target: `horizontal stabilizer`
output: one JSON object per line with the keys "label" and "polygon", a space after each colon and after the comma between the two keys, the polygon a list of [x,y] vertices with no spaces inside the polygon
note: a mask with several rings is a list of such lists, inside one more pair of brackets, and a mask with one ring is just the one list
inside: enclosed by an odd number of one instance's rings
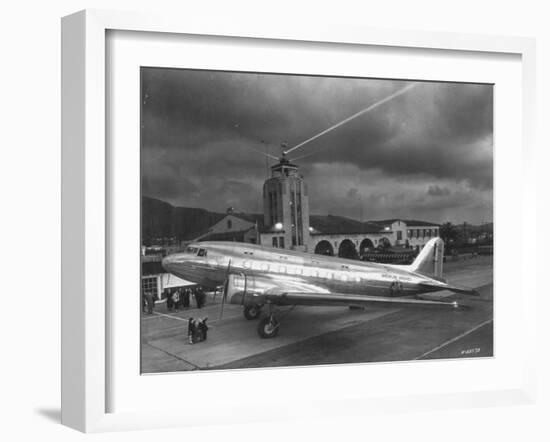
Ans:
{"label": "horizontal stabilizer", "polygon": [[476,290],[464,287],[453,286],[449,286],[448,289],[449,290],[456,293],[473,296],[480,296],[480,293]]}
{"label": "horizontal stabilizer", "polygon": [[441,290],[448,290],[456,293],[473,296],[481,296],[476,290],[465,287],[456,286],[450,285],[444,285],[440,286],[438,285],[424,284],[420,284],[420,286],[425,288],[430,291],[434,291],[434,287],[438,288]]}

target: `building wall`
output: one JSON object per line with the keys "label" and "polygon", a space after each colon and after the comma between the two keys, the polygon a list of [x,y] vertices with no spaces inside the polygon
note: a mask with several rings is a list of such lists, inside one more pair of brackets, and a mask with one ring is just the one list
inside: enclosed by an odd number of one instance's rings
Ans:
{"label": "building wall", "polygon": [[391,244],[397,246],[406,244],[407,236],[407,226],[402,220],[397,220],[391,224],[390,230],[392,231],[392,235],[390,240]]}
{"label": "building wall", "polygon": [[412,247],[420,246],[421,247],[425,245],[428,241],[434,237],[439,236],[439,226],[407,226],[407,237],[409,241],[409,245]]}
{"label": "building wall", "polygon": [[147,291],[151,291],[156,300],[161,299],[162,291],[162,283],[160,274],[153,275],[142,275],[141,285],[142,293],[144,293]]}
{"label": "building wall", "polygon": [[286,248],[286,236],[284,232],[278,232],[280,233],[272,232],[267,233],[260,233],[260,244],[264,246],[271,247]]}

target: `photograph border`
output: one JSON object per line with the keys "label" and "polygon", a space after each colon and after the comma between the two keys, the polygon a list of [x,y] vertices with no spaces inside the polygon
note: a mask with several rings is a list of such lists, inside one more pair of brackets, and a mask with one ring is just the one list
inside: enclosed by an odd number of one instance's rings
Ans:
{"label": "photograph border", "polygon": [[[107,292],[108,269],[107,246],[110,239],[107,224],[109,198],[106,168],[106,50],[106,32],[110,30],[136,31],[318,42],[389,47],[438,49],[446,51],[467,51],[515,54],[521,56],[523,83],[522,156],[523,160],[522,219],[536,219],[535,175],[528,173],[534,163],[535,43],[533,39],[415,31],[371,29],[338,25],[330,26],[313,25],[305,26],[290,23],[216,21],[209,17],[175,17],[138,13],[87,10],[63,18],[62,23],[62,424],[87,432],[179,426],[184,424],[174,415],[162,416],[148,415],[146,423],[142,413],[106,413],[106,398],[110,387],[106,373],[109,354]],[[475,398],[451,395],[408,397],[406,408],[427,409],[439,407],[468,407],[473,403],[489,405],[533,403],[535,395],[535,339],[527,343],[525,383],[523,389],[481,392]],[[362,412],[404,410],[398,398],[379,398],[375,406],[365,399],[356,404]],[[536,311],[535,281],[527,281],[531,289],[521,294],[532,302],[520,321],[534,334]],[[527,257],[535,249],[534,245],[522,244],[520,251],[521,274],[528,270]],[[320,414],[329,413],[330,405],[317,403]],[[207,424],[208,420],[197,419],[194,425]],[[269,415],[269,420],[285,418],[282,410],[280,417]]]}

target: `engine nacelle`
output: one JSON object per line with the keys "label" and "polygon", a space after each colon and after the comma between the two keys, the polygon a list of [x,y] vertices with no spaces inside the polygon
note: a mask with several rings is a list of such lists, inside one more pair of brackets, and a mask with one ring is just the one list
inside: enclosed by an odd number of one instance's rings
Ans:
{"label": "engine nacelle", "polygon": [[269,290],[275,288],[276,284],[270,278],[266,278],[255,276],[246,275],[244,274],[230,274],[225,284],[226,295],[226,302],[234,304],[240,304],[244,305],[254,303],[258,303],[260,297]]}

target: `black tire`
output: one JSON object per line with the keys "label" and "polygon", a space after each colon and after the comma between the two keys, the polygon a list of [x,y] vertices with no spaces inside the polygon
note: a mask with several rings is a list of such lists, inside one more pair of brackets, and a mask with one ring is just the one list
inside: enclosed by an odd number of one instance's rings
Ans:
{"label": "black tire", "polygon": [[263,338],[274,338],[278,333],[279,329],[279,325],[274,319],[273,321],[271,317],[267,316],[268,317],[264,317],[259,321],[257,329],[259,335]]}
{"label": "black tire", "polygon": [[257,306],[253,305],[255,306],[246,306],[244,309],[244,315],[247,320],[252,320],[256,319],[260,316],[261,312],[261,309]]}

